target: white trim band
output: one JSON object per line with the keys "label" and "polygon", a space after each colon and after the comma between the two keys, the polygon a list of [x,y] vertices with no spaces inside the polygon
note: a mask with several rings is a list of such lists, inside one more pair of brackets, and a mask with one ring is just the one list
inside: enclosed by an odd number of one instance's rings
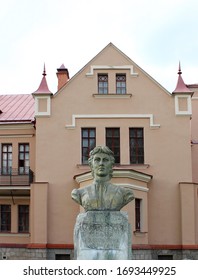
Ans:
{"label": "white trim band", "polygon": [[132,76],[137,77],[138,75],[138,73],[135,73],[134,70],[133,65],[127,65],[117,66],[101,65],[91,65],[90,68],[90,72],[86,73],[86,76],[93,76],[94,74],[94,70],[130,70],[131,77]]}
{"label": "white trim band", "polygon": [[73,114],[72,117],[72,124],[68,125],[66,125],[66,128],[70,129],[74,129],[76,126],[76,119],[149,119],[150,121],[150,127],[153,128],[159,128],[160,126],[160,124],[154,124],[154,118],[153,114],[91,114],[87,115],[81,114],[83,115],[77,115]]}

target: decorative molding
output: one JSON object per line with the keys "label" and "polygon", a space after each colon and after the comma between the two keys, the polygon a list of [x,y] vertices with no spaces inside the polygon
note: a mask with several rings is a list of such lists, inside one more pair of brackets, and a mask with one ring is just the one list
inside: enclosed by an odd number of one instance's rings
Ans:
{"label": "decorative molding", "polygon": [[32,123],[24,123],[26,124],[20,123],[1,123],[0,126],[0,130],[29,130],[34,128],[34,124]]}
{"label": "decorative molding", "polygon": [[159,128],[160,126],[160,124],[154,124],[154,118],[153,114],[91,114],[83,115],[85,114],[79,115],[72,114],[72,124],[66,126],[67,129],[74,129],[76,126],[76,119],[149,119],[150,121],[150,127],[153,128]]}
{"label": "decorative molding", "polygon": [[[46,116],[50,116],[51,114],[51,97],[49,96],[35,96],[35,117]],[[39,108],[39,100],[41,100],[42,98],[44,101],[44,98],[47,102],[47,111],[41,111],[40,113]]]}
{"label": "decorative molding", "polygon": [[86,73],[86,76],[93,76],[94,74],[94,70],[130,70],[130,72],[131,76],[135,77],[139,76],[137,75],[139,74],[134,72],[134,68],[133,65],[112,66],[106,65],[91,65],[90,68],[90,72]]}
{"label": "decorative molding", "polygon": [[33,134],[23,134],[25,135],[19,134],[7,134],[5,135],[0,135],[0,138],[31,138],[35,135]]}
{"label": "decorative molding", "polygon": [[[175,95],[175,114],[178,115],[192,115],[192,108],[191,101],[191,97],[190,95],[186,95],[182,94],[183,95]],[[186,99],[187,101],[187,111],[181,111],[179,108],[179,99]]]}
{"label": "decorative molding", "polygon": [[[150,175],[133,170],[113,170],[113,178],[127,178],[136,180],[148,183],[152,178],[152,176]],[[75,181],[79,184],[86,181],[91,180],[93,180],[93,177],[91,172],[88,172],[75,176]],[[132,187],[130,188],[141,190],[148,191],[148,188],[131,184],[120,184],[118,185],[122,185],[126,187]]]}
{"label": "decorative molding", "polygon": [[152,178],[152,176],[150,175],[148,175],[144,173],[133,170],[114,170],[113,173],[113,178],[126,178],[133,179],[141,181],[148,183]]}
{"label": "decorative molding", "polygon": [[2,190],[29,190],[32,188],[29,186],[1,186],[0,188],[0,192]]}
{"label": "decorative molding", "polygon": [[30,237],[30,233],[0,233],[0,237]]}

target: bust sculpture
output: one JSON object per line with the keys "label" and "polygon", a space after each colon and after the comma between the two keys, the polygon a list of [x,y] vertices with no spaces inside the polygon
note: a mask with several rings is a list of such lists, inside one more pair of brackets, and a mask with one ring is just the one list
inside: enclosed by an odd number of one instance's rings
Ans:
{"label": "bust sculpture", "polygon": [[79,204],[87,211],[118,211],[122,208],[132,200],[134,199],[133,191],[129,188],[127,188],[110,183],[113,171],[113,168],[115,161],[113,153],[107,146],[97,146],[90,152],[90,156],[88,162],[90,166],[94,180],[92,184],[88,186],[81,189],[74,189],[71,194],[73,200]]}

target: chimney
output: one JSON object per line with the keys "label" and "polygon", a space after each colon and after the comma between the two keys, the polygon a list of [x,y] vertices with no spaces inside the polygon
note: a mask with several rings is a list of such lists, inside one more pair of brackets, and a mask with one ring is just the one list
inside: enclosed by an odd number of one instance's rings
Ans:
{"label": "chimney", "polygon": [[60,67],[60,68],[57,69],[57,73],[55,74],[57,74],[58,82],[58,90],[60,90],[60,88],[61,88],[68,82],[69,78],[69,73],[67,67],[66,69],[63,63]]}

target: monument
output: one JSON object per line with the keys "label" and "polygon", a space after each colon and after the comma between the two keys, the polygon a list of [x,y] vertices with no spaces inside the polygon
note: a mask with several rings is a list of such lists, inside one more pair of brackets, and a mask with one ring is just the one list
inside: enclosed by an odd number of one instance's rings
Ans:
{"label": "monument", "polygon": [[75,258],[83,260],[107,259],[114,260],[118,259],[122,260],[127,259],[131,259],[131,227],[128,221],[128,217],[126,212],[120,211],[124,206],[134,199],[133,191],[129,188],[115,185],[110,182],[112,175],[115,161],[113,153],[107,146],[98,146],[91,151],[88,162],[90,166],[94,180],[92,184],[81,189],[74,189],[71,194],[72,199],[79,204],[85,209],[85,213],[81,213],[77,216],[74,232],[74,242]]}

